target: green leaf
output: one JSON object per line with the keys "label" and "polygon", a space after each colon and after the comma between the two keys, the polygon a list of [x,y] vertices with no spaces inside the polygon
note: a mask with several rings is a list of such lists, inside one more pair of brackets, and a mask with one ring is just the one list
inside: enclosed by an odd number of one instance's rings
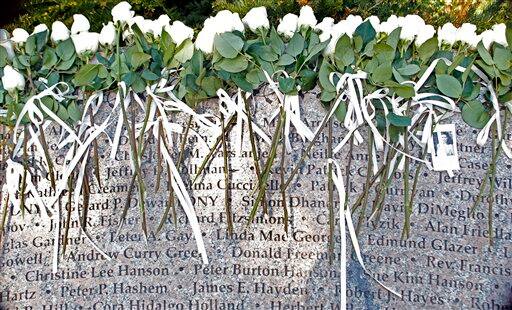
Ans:
{"label": "green leaf", "polygon": [[150,61],[151,57],[151,56],[143,52],[135,52],[131,54],[131,59],[130,61],[133,68],[133,69],[137,69],[138,68],[143,64]]}
{"label": "green leaf", "polygon": [[402,84],[400,85],[395,87],[391,87],[394,92],[399,96],[405,99],[408,99],[414,97],[415,95],[414,87],[411,85],[406,84]]}
{"label": "green leaf", "polygon": [[340,102],[340,103],[336,109],[335,112],[336,118],[339,120],[337,121],[343,122],[346,116],[347,111],[347,107],[345,103],[344,102]]}
{"label": "green leaf", "polygon": [[401,75],[410,76],[415,74],[419,72],[420,70],[419,66],[415,64],[409,64],[401,68],[398,68],[397,70]]}
{"label": "green leaf", "polygon": [[438,41],[437,37],[433,37],[424,42],[418,49],[418,54],[420,58],[423,62],[425,62],[431,58],[434,53],[438,50]]}
{"label": "green leaf", "polygon": [[398,127],[406,127],[411,125],[411,119],[410,117],[402,116],[396,114],[392,112],[391,112],[386,116],[390,124],[391,124]]}
{"label": "green leaf", "polygon": [[59,57],[60,58],[65,61],[71,59],[72,57],[75,53],[75,48],[71,38],[68,39],[59,43],[56,48],[56,52]]}
{"label": "green leaf", "polygon": [[67,60],[64,60],[59,63],[56,68],[58,70],[68,70],[72,67],[75,62],[76,58],[76,54],[73,54],[71,58]]}
{"label": "green leaf", "polygon": [[389,63],[393,61],[395,57],[395,49],[390,46],[390,45],[383,43],[379,43],[374,46],[374,52],[375,56],[379,61],[381,63]]}
{"label": "green leaf", "polygon": [[361,37],[363,41],[363,45],[365,45],[376,37],[376,32],[371,23],[368,19],[366,21],[360,24],[356,29],[354,33],[354,36],[359,36]]}
{"label": "green leaf", "polygon": [[392,69],[391,64],[387,63],[386,63],[379,65],[372,74],[372,78],[374,82],[379,83],[383,83],[391,79],[392,75]]}
{"label": "green leaf", "polygon": [[300,54],[301,54],[304,49],[305,40],[299,32],[295,32],[295,33],[286,47],[285,52],[294,57]]}
{"label": "green leaf", "polygon": [[201,71],[203,68],[203,63],[204,59],[203,54],[200,50],[195,50],[190,62],[192,70],[193,73],[198,76],[200,75]]}
{"label": "green leaf", "polygon": [[233,81],[238,87],[247,92],[252,92],[253,88],[253,85],[247,81],[243,75],[239,73],[240,74],[236,74],[232,75],[232,79]]}
{"label": "green leaf", "polygon": [[67,113],[72,120],[75,121],[75,122],[80,120],[81,118],[81,112],[74,101],[72,101],[67,108]]}
{"label": "green leaf", "polygon": [[244,44],[243,39],[238,36],[230,32],[226,32],[221,34],[217,34],[214,39],[214,47],[223,57],[232,59],[236,57],[242,49]]}
{"label": "green leaf", "polygon": [[66,108],[62,105],[59,105],[58,108],[57,113],[56,113],[59,118],[63,121],[65,122],[69,119],[69,115]]}
{"label": "green leaf", "polygon": [[58,59],[56,54],[52,49],[48,48],[49,49],[46,49],[43,55],[43,66],[47,68],[51,68],[52,67],[57,63]]}
{"label": "green leaf", "polygon": [[465,122],[471,127],[480,129],[484,127],[487,123],[489,121],[490,117],[488,112],[480,101],[474,100],[466,103],[462,108],[462,117]]}
{"label": "green leaf", "polygon": [[445,95],[454,98],[458,98],[462,95],[463,89],[461,84],[455,77],[445,74],[438,74],[440,75],[436,75],[436,84],[438,89]]}
{"label": "green leaf", "polygon": [[0,67],[5,67],[5,66],[8,62],[8,54],[6,49],[2,46],[0,46]]}
{"label": "green leaf", "polygon": [[176,61],[180,63],[184,63],[191,59],[193,55],[194,51],[194,46],[191,40],[189,39],[188,39],[183,42],[177,47],[177,51],[174,56],[173,61]]}
{"label": "green leaf", "polygon": [[314,71],[309,69],[303,69],[299,74],[301,90],[304,91],[308,91],[314,88],[316,85],[317,72]]}
{"label": "green leaf", "polygon": [[336,44],[335,51],[335,58],[342,62],[344,66],[347,66],[353,63],[355,59],[354,51],[352,47],[350,38],[345,34],[338,40]]}
{"label": "green leaf", "polygon": [[141,77],[146,80],[149,81],[154,81],[159,79],[159,75],[158,75],[151,71],[147,69],[143,71]]}
{"label": "green leaf", "polygon": [[512,54],[510,50],[501,47],[497,47],[494,49],[494,53],[493,60],[499,70],[507,70],[510,68],[512,60]]}
{"label": "green leaf", "polygon": [[392,31],[388,36],[386,43],[390,46],[395,50],[396,50],[398,43],[400,39],[401,28],[399,27]]}
{"label": "green leaf", "polygon": [[27,54],[31,55],[35,54],[37,46],[35,34],[31,34],[27,39],[25,43],[25,50]]}
{"label": "green leaf", "polygon": [[293,78],[281,77],[279,79],[279,89],[285,94],[293,94],[297,91],[295,87],[295,81]]}
{"label": "green leaf", "polygon": [[270,32],[270,37],[269,42],[272,49],[279,55],[280,55],[284,52],[285,48],[285,45],[283,41],[277,33],[274,27],[273,29],[273,26]]}
{"label": "green leaf", "polygon": [[254,51],[258,56],[259,57],[265,61],[272,62],[276,61],[279,57],[273,50],[270,46],[266,46],[258,45],[260,46],[256,46]]}
{"label": "green leaf", "polygon": [[483,44],[481,40],[477,45],[477,49],[478,53],[482,59],[486,64],[491,66],[494,65],[494,62],[491,55],[487,50]]}
{"label": "green leaf", "polygon": [[321,94],[320,99],[323,102],[329,102],[335,99],[336,97],[336,92],[332,91],[327,91],[329,90],[324,89]]}
{"label": "green leaf", "polygon": [[276,65],[281,66],[286,66],[291,64],[296,60],[293,57],[287,54],[283,54],[279,59],[276,64]]}
{"label": "green leaf", "polygon": [[508,47],[511,48],[512,48],[512,28],[509,24],[506,29],[506,40],[508,44]]}
{"label": "green leaf", "polygon": [[319,78],[320,86],[325,90],[329,92],[335,92],[335,87],[331,82],[329,78],[330,75],[333,70],[333,69],[329,63],[326,59],[323,59],[322,63],[319,70]]}
{"label": "green leaf", "polygon": [[244,56],[240,55],[237,57],[232,59],[228,58],[225,58],[216,64],[221,69],[231,73],[236,73],[240,72],[244,70],[248,67],[248,62],[247,60]]}
{"label": "green leaf", "polygon": [[206,92],[208,96],[212,97],[216,95],[217,90],[222,87],[222,83],[221,80],[216,77],[212,76],[210,76],[202,79],[201,84],[201,88]]}
{"label": "green leaf", "polygon": [[99,67],[102,65],[98,64],[85,64],[75,75],[74,79],[75,83],[75,86],[86,86],[92,83],[93,81],[97,76],[99,72]]}
{"label": "green leaf", "polygon": [[256,69],[251,69],[246,75],[246,80],[252,84],[258,84],[262,81],[260,77],[260,70]]}

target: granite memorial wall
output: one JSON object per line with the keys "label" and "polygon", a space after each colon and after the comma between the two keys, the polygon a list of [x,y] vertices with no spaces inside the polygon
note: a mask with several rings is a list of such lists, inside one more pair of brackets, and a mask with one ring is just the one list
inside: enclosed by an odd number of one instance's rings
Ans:
{"label": "granite memorial wall", "polygon": [[[259,212],[251,224],[247,225],[256,183],[250,144],[244,135],[242,152],[236,151],[236,134],[231,134],[229,156],[231,180],[229,186],[232,214],[227,215],[224,207],[225,189],[222,152],[218,153],[199,183],[192,181],[207,150],[197,143],[197,137],[190,136],[181,172],[192,198],[205,241],[209,264],[203,264],[186,216],[176,202],[176,221],[170,213],[161,233],[155,233],[168,199],[165,185],[156,191],[155,184],[156,166],[155,141],[149,140],[142,169],[148,191],[146,200],[149,232],[146,240],[141,230],[141,219],[135,194],[124,225],[118,230],[131,176],[127,138],[115,160],[109,160],[107,151],[101,152],[103,185],[91,177],[91,198],[86,218],[86,231],[111,259],[107,259],[94,249],[78,228],[78,218],[73,210],[65,256],[60,258],[58,272],[52,273],[55,218],[51,217],[28,196],[26,211],[8,208],[7,225],[0,252],[0,309],[243,309],[340,309],[340,246],[339,219],[336,214],[335,249],[331,257],[328,246],[327,169],[327,136],[325,130],[288,190],[286,197],[289,214],[289,232],[285,233],[282,200],[278,189],[280,162],[276,160],[268,186],[267,201],[269,216]],[[475,144],[476,131],[470,128],[456,114],[455,121],[460,168],[451,178],[446,172],[436,172],[423,168],[413,211],[410,238],[401,239],[404,215],[402,182],[397,179],[388,189],[380,222],[364,221],[358,238],[368,275],[351,254],[348,266],[347,309],[512,309],[512,187],[511,162],[503,156],[498,162],[493,212],[489,215],[486,202],[481,203],[473,214],[470,210],[490,161],[491,144],[481,147]],[[335,157],[350,180],[347,188],[350,204],[361,194],[367,171],[368,155],[364,144],[354,147],[348,170],[348,146]],[[324,111],[313,90],[303,98],[303,119],[312,129],[319,125]],[[257,120],[263,125],[273,109],[264,109],[277,104],[271,98],[260,93],[256,98]],[[305,146],[292,129],[293,152],[284,158],[287,175],[293,168]],[[34,179],[42,196],[49,197],[53,195],[47,179]],[[493,221],[494,246],[489,246],[488,217]],[[400,299],[376,283],[373,277],[401,294]],[[227,218],[231,216],[235,227],[233,237],[227,233]],[[342,138],[344,131],[335,121],[335,143]],[[260,156],[268,157],[268,148],[260,144]],[[61,206],[65,218],[69,206],[63,198]],[[353,213],[356,223],[360,208]],[[211,144],[215,137],[204,136]],[[372,188],[369,205],[374,196]]]}

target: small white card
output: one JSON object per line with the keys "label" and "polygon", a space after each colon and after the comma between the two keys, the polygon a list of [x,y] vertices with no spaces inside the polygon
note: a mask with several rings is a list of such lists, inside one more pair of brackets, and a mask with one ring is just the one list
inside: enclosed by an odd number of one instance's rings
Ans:
{"label": "small white card", "polygon": [[453,124],[438,124],[435,128],[428,142],[428,148],[431,155],[433,167],[435,171],[451,171],[460,169],[458,153],[457,147],[455,125]]}

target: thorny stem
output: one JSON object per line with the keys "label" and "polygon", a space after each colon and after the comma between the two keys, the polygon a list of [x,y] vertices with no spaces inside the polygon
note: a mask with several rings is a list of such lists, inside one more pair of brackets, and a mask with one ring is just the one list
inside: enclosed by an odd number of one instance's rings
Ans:
{"label": "thorny stem", "polygon": [[[348,161],[346,169],[345,187],[350,188],[350,169],[352,162],[353,149],[354,139],[354,135],[351,135],[349,143],[350,143],[348,155]],[[343,211],[347,208],[349,199],[349,194],[348,196],[349,191],[347,191],[347,195],[343,206],[340,205],[340,208],[343,208]]]}
{"label": "thorny stem", "polygon": [[[404,223],[407,232],[407,236],[408,236],[410,221],[410,216],[412,212],[412,205],[409,205],[409,198],[410,194],[409,189],[409,182],[410,162],[409,157],[405,157],[404,160],[403,183],[404,194],[403,201],[405,215],[405,219]],[[404,131],[404,153],[409,154],[409,132],[407,126]],[[410,101],[408,101],[405,113],[406,117],[409,113],[410,107]]]}
{"label": "thorny stem", "polygon": [[[173,192],[172,183],[172,173],[168,165],[167,167],[168,177],[168,192],[169,190],[168,203],[166,209],[158,227],[157,234],[160,232],[164,225],[168,215],[168,213],[172,208],[173,220],[176,227],[178,222],[176,220],[177,216],[175,208],[174,196]],[[186,142],[188,138],[189,131],[191,127],[193,118],[191,115],[188,120],[186,128],[182,138],[177,162],[176,163],[176,168],[179,173],[181,163],[183,159],[185,151]],[[164,140],[163,138],[164,146],[168,149],[165,138]],[[162,165],[159,163],[159,167]],[[160,141],[160,135],[159,138]]]}
{"label": "thorny stem", "polygon": [[[292,171],[289,176],[285,183],[280,186],[284,187],[286,189],[289,185],[295,176],[298,172],[302,164],[306,158],[309,154],[312,148],[323,130],[327,124],[329,119],[331,118],[329,116],[331,112],[330,110],[329,113],[327,113],[317,131],[304,152],[303,152],[301,157]],[[331,110],[333,106],[333,104],[331,104]]]}
{"label": "thorny stem", "polygon": [[42,125],[41,123],[39,126],[40,137],[40,141],[43,147],[44,155],[46,159],[48,166],[48,170],[49,172],[51,185],[54,190],[56,185],[54,171],[54,166],[50,156],[49,153],[48,147],[44,132]]}
{"label": "thorny stem", "polygon": [[259,181],[258,188],[259,191],[252,208],[248,219],[247,226],[249,226],[255,216],[258,209],[259,204],[262,200],[264,191],[266,188],[269,175],[271,168],[276,156],[278,143],[281,137],[282,127],[284,123],[285,117],[285,113],[283,108],[281,106],[280,111],[280,115],[274,134],[271,144],[270,154],[266,161],[262,175],[262,177]]}
{"label": "thorny stem", "polygon": [[22,218],[24,218],[25,212],[25,194],[27,182],[27,172],[29,168],[28,167],[28,154],[27,150],[28,138],[28,131],[26,126],[24,126],[24,131],[23,152],[23,167],[24,167],[21,184],[20,195],[21,195],[20,200],[20,206],[21,210]]}
{"label": "thorny stem", "polygon": [[[288,233],[288,211],[286,201],[286,188],[282,187],[280,187],[281,196],[283,209],[284,223],[285,234],[286,233]],[[285,143],[282,144],[281,152],[281,156],[280,175],[280,181],[282,185],[285,179],[285,160],[286,152]],[[284,132],[285,128],[283,126],[282,132],[283,138],[284,136]]]}
{"label": "thorny stem", "polygon": [[369,194],[369,190],[368,190],[370,186],[371,176],[373,169],[373,159],[372,161],[373,153],[373,135],[371,131],[369,131],[368,134],[369,135],[368,140],[368,158],[369,158],[366,177],[364,188],[363,190],[362,207],[360,211],[357,225],[356,230],[356,234],[359,234],[362,224],[365,218]]}
{"label": "thorny stem", "polygon": [[[331,265],[333,261],[334,245],[334,231],[335,227],[334,220],[334,192],[333,194],[334,186],[332,176],[333,170],[333,166],[330,161],[328,164],[328,181],[327,185],[328,189],[328,201],[329,223],[329,262]],[[332,119],[330,119],[328,123],[328,135],[327,156],[330,160],[332,157],[332,150],[333,128]]]}
{"label": "thorny stem", "polygon": [[[257,150],[255,139],[253,134],[252,119],[250,108],[250,107],[247,101],[243,95],[242,97],[244,101],[248,122],[247,120],[249,131],[249,137],[251,146],[251,150],[253,157],[254,164],[256,176],[259,181],[261,178],[261,172]],[[264,214],[268,214],[268,208],[266,200],[266,193],[264,193],[264,198],[262,201],[263,212]]]}
{"label": "thorny stem", "polygon": [[[404,227],[402,234],[402,238],[409,238],[410,232],[410,217],[411,217],[414,204],[414,200],[417,192],[417,185],[419,180],[419,176],[422,168],[422,165],[418,163],[416,169],[410,196],[408,203],[404,208],[405,212],[406,212],[405,216],[405,220]],[[423,160],[425,159],[428,152],[428,150],[426,146],[423,151],[421,159]]]}
{"label": "thorny stem", "polygon": [[[99,163],[99,159],[98,144],[97,139],[94,139],[92,143],[93,143],[93,150],[94,168],[94,172],[98,183],[98,187],[101,187],[100,168]],[[90,117],[91,125],[94,126],[95,120],[94,122],[94,117],[93,113],[90,113]]]}
{"label": "thorny stem", "polygon": [[89,185],[89,178],[88,173],[85,173],[84,175],[83,188],[82,186],[83,192],[83,215],[81,220],[82,222],[82,226],[84,230],[85,231],[87,227],[87,220],[89,205],[90,190]]}
{"label": "thorny stem", "polygon": [[73,187],[72,189],[73,179],[74,176],[72,172],[70,176],[69,176],[67,184],[68,188],[68,196],[67,205],[67,212],[64,231],[63,246],[63,250],[62,255],[64,256],[65,255],[68,241],[68,237],[71,219],[72,207],[72,201]]}
{"label": "thorny stem", "polygon": [[[221,143],[223,137],[219,136],[216,141],[214,145],[203,161],[196,174],[195,178],[193,179],[192,183],[195,183],[197,180],[201,175],[204,169],[209,163],[213,156],[217,151],[217,149]],[[225,130],[225,134],[228,135],[233,127],[236,121],[236,117],[234,116],[232,117],[231,117],[226,126]]]}
{"label": "thorny stem", "polygon": [[230,200],[229,181],[229,164],[227,150],[227,146],[225,134],[225,127],[224,116],[225,115],[221,114],[221,119],[222,135],[221,133],[222,141],[222,145],[224,165],[223,170],[224,170],[225,184],[225,192],[224,190],[225,198],[224,200],[225,204],[225,209],[226,213],[228,234],[232,237],[233,232],[232,212]]}

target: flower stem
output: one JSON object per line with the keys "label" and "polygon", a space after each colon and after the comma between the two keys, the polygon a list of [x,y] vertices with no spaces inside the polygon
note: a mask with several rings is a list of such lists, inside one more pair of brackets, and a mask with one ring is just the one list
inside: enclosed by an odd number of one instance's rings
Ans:
{"label": "flower stem", "polygon": [[[197,180],[201,175],[204,169],[209,163],[213,156],[217,151],[217,149],[221,143],[223,137],[219,136],[216,141],[214,145],[210,150],[210,151],[204,159],[200,166],[196,175],[192,183],[195,183]],[[225,134],[228,135],[233,127],[234,127],[236,121],[236,117],[234,116],[229,119],[225,129]]]}
{"label": "flower stem", "polygon": [[21,197],[20,198],[20,206],[21,210],[22,218],[24,218],[25,212],[25,197],[26,197],[25,193],[27,182],[27,172],[29,168],[28,165],[28,154],[27,150],[28,140],[28,133],[27,126],[24,126],[24,131],[23,152],[23,160],[22,158],[24,168],[22,177],[20,193]]}
{"label": "flower stem", "polygon": [[[252,123],[252,119],[250,107],[247,100],[246,100],[244,96],[242,96],[243,100],[244,100],[245,108],[248,120],[247,120],[249,131],[249,137],[251,146],[251,150],[254,163],[255,171],[257,179],[260,180],[261,178],[261,172],[259,160],[257,152],[256,142],[254,137]],[[263,212],[264,214],[268,214],[268,208],[266,200],[266,195],[264,192],[264,198],[262,201]]]}
{"label": "flower stem", "polygon": [[[283,211],[284,223],[284,228],[286,235],[288,232],[288,212],[286,200],[286,188],[282,187],[280,187],[281,198],[282,202]],[[284,142],[282,145],[281,152],[280,176],[280,181],[282,185],[285,180],[285,162],[286,150]],[[283,125],[282,132],[282,133],[283,138],[285,134],[284,131],[285,129]]]}
{"label": "flower stem", "polygon": [[[330,119],[329,114],[330,116],[331,111],[329,111],[325,116],[322,122],[317,131],[304,152],[302,153],[301,157],[290,174],[290,175],[284,184],[280,185],[286,189],[289,185],[295,176],[298,172],[302,164],[306,158],[309,154],[312,148],[327,124],[329,119]],[[331,106],[330,110],[334,107],[332,103]]]}
{"label": "flower stem", "polygon": [[223,166],[225,181],[225,188],[224,192],[225,196],[224,202],[225,204],[225,208],[227,223],[227,227],[228,233],[231,237],[233,233],[232,211],[231,208],[231,202],[229,186],[229,163],[227,151],[227,146],[225,132],[225,125],[224,116],[225,115],[221,114],[221,119],[222,135],[221,133],[222,141],[222,146],[224,166]]}
{"label": "flower stem", "polygon": [[357,225],[356,230],[356,234],[359,234],[361,227],[366,215],[366,211],[368,202],[370,184],[373,167],[373,159],[372,161],[373,153],[373,135],[371,131],[368,132],[368,136],[369,134],[367,148],[368,146],[368,158],[369,158],[366,177],[365,184],[363,190],[362,207],[360,211]]}
{"label": "flower stem", "polygon": [[[328,181],[327,185],[328,189],[328,199],[327,204],[328,202],[329,222],[329,262],[331,265],[333,261],[334,247],[334,231],[335,227],[334,214],[334,190],[333,177],[332,179],[333,173],[333,166],[330,161],[328,164]],[[330,119],[328,123],[328,135],[327,156],[330,160],[332,157],[332,150],[333,128],[332,119]]]}
{"label": "flower stem", "polygon": [[270,173],[271,168],[276,156],[278,143],[281,137],[283,124],[285,119],[285,112],[282,106],[280,109],[280,115],[273,137],[271,144],[271,148],[269,156],[265,164],[261,179],[259,180],[258,189],[259,191],[252,208],[248,219],[247,226],[249,226],[256,214],[259,205],[262,199],[267,185],[267,181]]}

